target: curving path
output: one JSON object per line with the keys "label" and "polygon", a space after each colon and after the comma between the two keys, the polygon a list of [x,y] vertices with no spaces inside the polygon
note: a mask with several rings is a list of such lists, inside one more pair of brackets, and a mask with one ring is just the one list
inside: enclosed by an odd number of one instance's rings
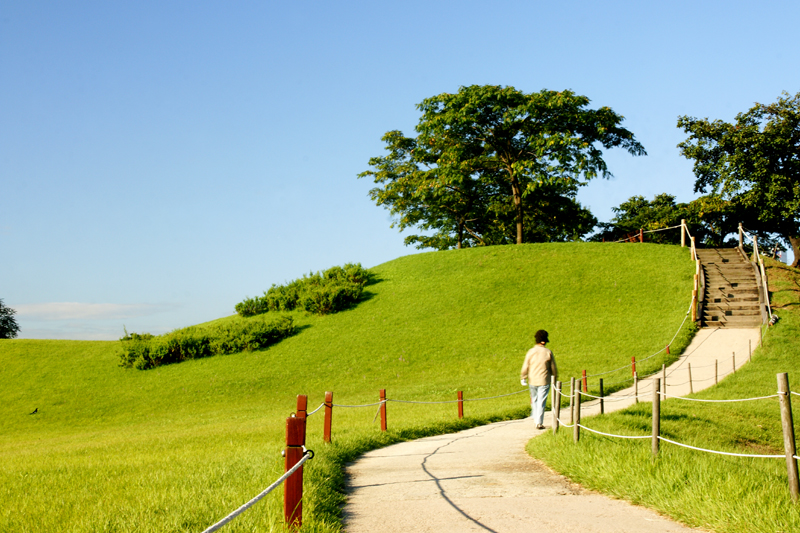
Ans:
{"label": "curving path", "polygon": [[[348,501],[344,509],[344,523],[346,532],[449,532],[476,531],[504,533],[536,530],[585,533],[662,532],[696,531],[661,516],[651,510],[585,490],[552,471],[524,451],[529,438],[540,433],[529,418],[482,426],[454,434],[436,436],[398,444],[367,453],[348,467]],[[754,350],[759,340],[759,329],[703,329],[697,334],[681,359],[667,369],[667,396],[689,394],[688,367],[691,363],[695,391],[714,385],[714,363],[717,359],[720,378],[732,370],[732,356],[735,351],[737,368],[747,361],[750,345]],[[634,401],[629,399],[615,401],[611,395],[605,405],[606,412],[623,408]],[[583,404],[582,416],[600,412],[597,402]],[[640,384],[640,393],[653,390],[644,379]],[[544,423],[549,427],[551,416],[547,412]],[[616,394],[622,396],[632,394],[630,389]]]}

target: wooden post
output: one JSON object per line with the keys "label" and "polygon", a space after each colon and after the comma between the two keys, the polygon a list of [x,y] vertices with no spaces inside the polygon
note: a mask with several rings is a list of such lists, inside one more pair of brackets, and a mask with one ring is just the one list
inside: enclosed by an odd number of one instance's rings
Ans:
{"label": "wooden post", "polygon": [[690,394],[693,394],[693,385],[691,367],[691,363],[687,363],[689,380],[690,390]]}
{"label": "wooden post", "polygon": [[738,230],[739,243],[739,247],[742,248],[743,244],[743,227],[741,223],[739,223]]}
{"label": "wooden post", "polygon": [[752,341],[750,338],[748,341],[748,350],[749,352],[748,361],[751,361],[752,359]]}
{"label": "wooden post", "polygon": [[777,376],[784,444],[785,449],[788,479],[792,499],[795,503],[800,495],[800,482],[798,479],[798,471],[797,462],[795,458],[796,452],[796,448],[795,437],[791,404],[791,394],[789,386],[787,373],[779,373]]}
{"label": "wooden post", "polygon": [[307,417],[307,395],[297,395],[297,407],[295,415],[298,419],[305,420]]}
{"label": "wooden post", "polygon": [[715,385],[719,384],[718,383],[718,360],[715,359]]}
{"label": "wooden post", "polygon": [[670,355],[670,346],[668,345],[666,345],[666,354],[669,355]]}
{"label": "wooden post", "polygon": [[685,244],[686,230],[686,224],[685,219],[681,219],[681,247],[685,247],[686,243]]}
{"label": "wooden post", "polygon": [[637,404],[639,403],[638,394],[638,373],[634,373],[634,378],[633,385],[634,389],[635,403]]}
{"label": "wooden post", "polygon": [[662,382],[663,392],[665,396],[667,392],[666,366],[667,365],[663,364],[662,365]]}
{"label": "wooden post", "polygon": [[697,299],[698,291],[697,289],[693,289],[692,293],[692,297],[691,320],[694,322],[698,321],[697,320]]}
{"label": "wooden post", "polygon": [[736,372],[735,357],[735,352],[733,352],[732,359],[732,366],[734,374]]}
{"label": "wooden post", "polygon": [[583,370],[582,372],[583,392],[588,392],[588,384],[587,379],[586,370]]}
{"label": "wooden post", "polygon": [[334,394],[330,391],[325,392],[324,411],[324,417],[323,440],[326,444],[331,442],[332,412],[333,404],[332,395]]}
{"label": "wooden post", "polygon": [[580,390],[576,390],[575,395],[575,412],[576,416],[574,424],[573,433],[574,440],[577,444],[580,438],[580,423],[581,415],[580,411],[581,399],[581,394]]}
{"label": "wooden post", "polygon": [[600,414],[604,414],[604,402],[603,395],[604,397],[603,384],[603,378],[599,378],[599,394],[600,398],[599,402],[600,406]]}
{"label": "wooden post", "polygon": [[697,259],[696,248],[695,241],[695,237],[691,237],[691,259],[694,261],[698,260]]}
{"label": "wooden post", "polygon": [[642,243],[643,243],[643,230],[644,229],[640,228],[639,233],[639,242]]}
{"label": "wooden post", "polygon": [[[302,524],[303,466],[284,481],[284,511],[285,521],[288,526],[299,528]],[[295,417],[289,417],[286,424],[286,447],[284,451],[285,461],[285,473],[293,467],[302,459],[304,453],[303,448],[303,441],[305,421]]]}
{"label": "wooden post", "polygon": [[463,419],[463,394],[462,390],[457,392],[458,406],[458,417],[459,419]]}
{"label": "wooden post", "polygon": [[300,445],[304,446],[306,441],[307,413],[307,395],[297,395],[297,406],[295,416],[298,420],[302,421],[302,437]]}
{"label": "wooden post", "polygon": [[635,356],[632,356],[631,359],[632,375],[635,376],[636,374],[636,361]]}
{"label": "wooden post", "polygon": [[651,447],[653,455],[657,457],[659,450],[660,422],[660,395],[659,391],[660,387],[660,382],[659,378],[654,378],[652,406],[652,438]]}
{"label": "wooden post", "polygon": [[570,424],[574,424],[574,409],[575,387],[575,378],[571,376],[570,381],[570,398],[569,402],[570,418]]}
{"label": "wooden post", "polygon": [[562,381],[556,381],[556,389],[553,403],[552,407],[553,419],[553,433],[555,434],[557,431],[559,426],[560,410],[562,391],[561,392],[562,385]]}
{"label": "wooden post", "polygon": [[380,406],[381,422],[381,431],[387,431],[387,425],[386,402],[386,394],[385,389],[380,389],[379,394],[380,401],[382,402]]}

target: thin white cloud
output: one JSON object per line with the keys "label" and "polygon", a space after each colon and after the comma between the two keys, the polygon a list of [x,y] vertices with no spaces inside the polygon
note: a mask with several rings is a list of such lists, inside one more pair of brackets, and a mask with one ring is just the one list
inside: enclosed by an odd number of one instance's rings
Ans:
{"label": "thin white cloud", "polygon": [[144,304],[97,304],[73,302],[51,302],[53,303],[30,304],[15,305],[14,308],[20,318],[48,321],[55,320],[70,320],[107,319],[114,320],[147,316],[166,310],[171,306]]}

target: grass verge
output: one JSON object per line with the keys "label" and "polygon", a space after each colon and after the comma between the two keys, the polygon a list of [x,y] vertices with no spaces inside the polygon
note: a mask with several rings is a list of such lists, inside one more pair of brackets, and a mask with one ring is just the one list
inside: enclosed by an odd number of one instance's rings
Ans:
{"label": "grass verge", "polygon": [[[319,316],[291,313],[299,333],[267,349],[187,361],[142,372],[118,367],[119,342],[0,340],[0,531],[43,532],[165,532],[202,531],[279,478],[286,417],[294,410],[296,394],[308,394],[311,410],[322,401],[325,390],[334,391],[335,404],[375,403],[379,389],[386,388],[390,398],[432,401],[454,399],[458,389],[469,399],[519,391],[519,369],[536,329],[547,328],[562,376],[601,372],[661,350],[674,334],[688,307],[693,268],[686,248],[646,244],[561,243],[480,248],[412,255],[373,268],[377,281],[367,287],[360,305],[335,315]],[[373,420],[374,408],[335,409],[332,447],[321,446],[322,413],[310,417],[308,446],[321,454],[309,463],[305,523],[308,531],[337,531],[340,527],[341,465],[360,451],[417,435],[428,435],[521,414],[527,409],[528,399],[521,395],[465,405],[468,422],[456,422],[456,405],[389,404],[389,432],[382,436]],[[281,493],[277,491],[225,528],[229,532],[282,530]],[[211,324],[265,319],[231,316]],[[654,369],[667,359],[663,352],[651,360]],[[631,328],[632,316],[647,328]],[[623,380],[630,371],[624,367],[617,375]]]}
{"label": "grass verge", "polygon": [[[584,432],[579,443],[573,443],[571,433],[562,430],[558,435],[546,434],[528,443],[529,453],[581,485],[652,508],[689,525],[726,533],[800,531],[800,512],[789,496],[785,460],[729,457],[698,452],[663,443],[658,457],[652,458],[649,440],[634,441],[615,439]],[[752,402],[714,404],[668,400],[661,405],[662,435],[673,440],[702,448],[745,454],[783,454],[780,414],[777,398]],[[773,308],[782,319],[766,333],[761,347],[754,352],[752,362],[723,380],[718,386],[694,395],[699,398],[716,399],[747,398],[773,395],[776,390],[776,373],[789,372],[790,382],[800,380],[800,349],[796,343],[800,330],[800,271],[771,261],[767,269]],[[651,429],[651,405],[639,404],[626,410],[585,420],[586,424],[603,432],[626,435],[648,435]]]}

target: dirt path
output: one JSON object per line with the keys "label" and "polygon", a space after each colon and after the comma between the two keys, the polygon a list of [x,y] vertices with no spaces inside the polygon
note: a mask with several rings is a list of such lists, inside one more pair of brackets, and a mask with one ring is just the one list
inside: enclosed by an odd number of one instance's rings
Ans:
{"label": "dirt path", "polygon": [[[492,424],[453,434],[436,436],[399,444],[370,452],[348,467],[348,502],[344,510],[345,530],[351,533],[370,532],[446,532],[451,531],[526,532],[534,530],[592,533],[693,531],[650,510],[582,489],[527,455],[525,445],[530,438],[540,433],[529,418]],[[679,361],[667,369],[667,394],[675,396],[689,394],[688,365],[691,364],[695,391],[714,385],[714,361],[718,360],[719,376],[732,371],[732,353],[736,352],[737,368],[746,362],[750,345],[755,349],[759,336],[759,329],[711,329],[700,331]],[[610,396],[605,405],[606,412],[623,408],[634,401],[628,399],[615,401]],[[583,406],[583,417],[600,411],[596,401]],[[630,389],[616,394],[622,397],[631,393]],[[544,420],[548,428],[551,418],[548,412]],[[643,381],[639,393],[649,386]]]}

